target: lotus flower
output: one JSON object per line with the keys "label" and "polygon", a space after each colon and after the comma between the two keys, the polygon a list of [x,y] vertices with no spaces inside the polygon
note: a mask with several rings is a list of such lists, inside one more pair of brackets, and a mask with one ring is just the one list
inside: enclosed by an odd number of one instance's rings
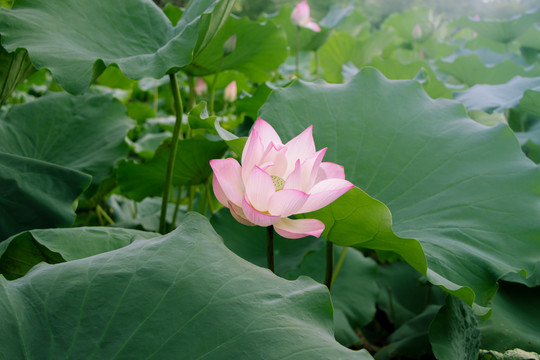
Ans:
{"label": "lotus flower", "polygon": [[210,160],[210,164],[214,172],[213,181],[213,190],[220,203],[229,209],[234,218],[241,223],[250,226],[274,226],[277,233],[286,238],[299,238],[310,235],[319,237],[324,229],[324,223],[315,219],[290,219],[289,216],[314,211],[329,204],[355,186],[346,180],[343,167],[334,163],[321,161],[328,148],[316,151],[311,126],[284,145],[273,127],[263,120],[258,118],[249,136],[242,154],[241,165],[234,158]]}
{"label": "lotus flower", "polygon": [[422,30],[420,25],[418,24],[416,24],[413,29],[412,32],[412,37],[415,41],[419,41],[422,37]]}
{"label": "lotus flower", "polygon": [[197,80],[197,82],[195,88],[195,92],[197,95],[198,96],[202,96],[207,93],[208,88],[206,83],[203,79],[199,77]]}
{"label": "lotus flower", "polygon": [[294,25],[302,27],[308,28],[316,32],[320,32],[321,30],[318,24],[312,21],[312,19],[310,16],[310,9],[308,4],[306,0],[302,0],[301,2],[296,5],[291,14],[291,21]]}
{"label": "lotus flower", "polygon": [[237,88],[236,81],[233,81],[227,85],[224,91],[224,100],[231,103],[235,101],[237,97]]}

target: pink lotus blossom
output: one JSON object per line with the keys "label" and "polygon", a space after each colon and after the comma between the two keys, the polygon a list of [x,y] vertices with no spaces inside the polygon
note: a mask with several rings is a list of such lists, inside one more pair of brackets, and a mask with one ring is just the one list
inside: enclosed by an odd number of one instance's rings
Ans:
{"label": "pink lotus blossom", "polygon": [[315,219],[289,219],[290,215],[305,213],[317,210],[329,204],[355,186],[345,179],[344,168],[334,163],[321,161],[328,148],[316,151],[311,126],[284,145],[273,127],[263,120],[258,118],[249,136],[242,154],[241,165],[234,158],[210,160],[210,164],[214,172],[213,181],[213,190],[220,203],[229,209],[236,220],[245,225],[274,226],[277,233],[286,238],[299,238],[310,235],[319,237],[324,229],[324,223]]}
{"label": "pink lotus blossom", "polygon": [[197,82],[195,88],[195,92],[197,95],[198,96],[202,96],[207,93],[208,88],[206,83],[203,79],[199,77],[197,80]]}
{"label": "pink lotus blossom", "polygon": [[310,9],[308,4],[306,0],[302,0],[301,2],[296,5],[291,14],[291,21],[294,25],[307,28],[312,30],[316,32],[320,32],[321,30],[318,24],[312,21],[312,19],[310,16]]}
{"label": "pink lotus blossom", "polygon": [[236,81],[233,81],[227,85],[224,91],[224,100],[231,103],[235,101],[237,97],[237,88]]}
{"label": "pink lotus blossom", "polygon": [[416,41],[420,40],[422,37],[422,29],[420,25],[418,24],[416,24],[413,29],[412,32],[412,38]]}

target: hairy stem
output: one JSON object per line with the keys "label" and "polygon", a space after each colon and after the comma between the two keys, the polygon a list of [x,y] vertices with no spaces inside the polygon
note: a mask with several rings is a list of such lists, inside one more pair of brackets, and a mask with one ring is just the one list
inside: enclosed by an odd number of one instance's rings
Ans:
{"label": "hairy stem", "polygon": [[267,236],[267,259],[268,269],[270,269],[273,273],[274,271],[274,241],[273,243],[274,237],[274,231],[273,226],[269,226],[266,228]]}
{"label": "hairy stem", "polygon": [[326,267],[324,284],[326,285],[329,290],[331,290],[333,274],[334,259],[333,261],[334,253],[334,246],[332,242],[328,241],[326,241]]}

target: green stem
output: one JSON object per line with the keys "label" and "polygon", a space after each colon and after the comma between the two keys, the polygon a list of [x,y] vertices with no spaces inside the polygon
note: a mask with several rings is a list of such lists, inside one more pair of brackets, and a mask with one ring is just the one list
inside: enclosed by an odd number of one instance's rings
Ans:
{"label": "green stem", "polygon": [[339,273],[342,266],[347,252],[349,248],[348,247],[344,247],[339,258],[336,266],[333,273],[331,281],[331,286],[333,286],[333,284]]}
{"label": "green stem", "polygon": [[99,215],[100,212],[101,214],[105,220],[107,220],[108,223],[112,225],[114,224],[114,222],[101,206],[98,204],[96,207],[96,211]]}
{"label": "green stem", "polygon": [[178,189],[178,193],[176,199],[175,209],[174,211],[172,220],[171,225],[172,230],[176,229],[175,228],[176,221],[180,203],[181,202],[182,186],[179,186]]}
{"label": "green stem", "polygon": [[193,76],[188,74],[189,99],[188,97],[188,110],[190,110],[194,107],[195,99],[195,80]]}
{"label": "green stem", "polygon": [[273,242],[274,236],[274,231],[273,226],[269,226],[266,228],[267,236],[267,259],[268,269],[270,269],[273,273],[274,271],[274,246]]}
{"label": "green stem", "polygon": [[208,205],[211,217],[214,213],[214,209],[212,199],[210,182],[213,180],[209,180],[206,184],[206,194]]}
{"label": "green stem", "polygon": [[388,295],[389,303],[390,310],[391,320],[394,325],[396,325],[396,317],[394,308],[393,303],[393,299],[392,290],[390,286],[387,286],[387,291]]}
{"label": "green stem", "polygon": [[214,106],[215,90],[219,73],[220,73],[224,60],[225,56],[222,56],[216,72],[210,89],[208,109],[210,113],[210,115],[214,115],[215,114],[214,110]]}
{"label": "green stem", "polygon": [[334,247],[332,242],[328,241],[326,241],[326,267],[324,284],[326,285],[329,290],[331,290],[332,283],[333,271],[334,259],[333,261],[334,253]]}
{"label": "green stem", "polygon": [[301,27],[297,26],[296,36],[295,53],[295,66],[296,76],[298,77],[300,76],[299,67],[299,57],[300,37],[300,28]]}
{"label": "green stem", "polygon": [[158,86],[155,86],[154,89],[154,93],[153,106],[154,114],[157,114],[158,108]]}
{"label": "green stem", "polygon": [[188,211],[193,211],[194,192],[193,186],[189,186],[188,191]]}
{"label": "green stem", "polygon": [[95,210],[98,220],[98,221],[100,225],[101,226],[105,226],[103,219],[100,213],[97,209],[96,207],[96,212]]}
{"label": "green stem", "polygon": [[183,106],[180,94],[180,91],[176,74],[169,74],[176,115],[176,119],[171,142],[171,147],[167,165],[165,183],[163,193],[161,210],[160,219],[159,232],[164,234],[166,230],[166,217],[169,194],[171,186],[176,155],[178,145],[178,141],[181,137],[181,127],[183,111]]}
{"label": "green stem", "polygon": [[315,60],[316,74],[316,79],[319,80],[320,78],[319,61],[319,55],[317,50],[314,51],[315,56]]}
{"label": "green stem", "polygon": [[206,216],[207,203],[206,199],[208,190],[205,185],[203,185],[204,191],[204,196],[203,198],[203,193],[201,188],[200,193],[199,199],[200,197],[199,206],[199,213],[204,216]]}

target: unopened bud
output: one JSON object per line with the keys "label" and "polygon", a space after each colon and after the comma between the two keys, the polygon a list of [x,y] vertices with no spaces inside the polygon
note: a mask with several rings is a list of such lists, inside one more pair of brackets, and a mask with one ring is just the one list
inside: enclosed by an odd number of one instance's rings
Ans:
{"label": "unopened bud", "polygon": [[237,36],[238,35],[234,34],[226,40],[223,46],[223,50],[224,56],[226,56],[232,53],[235,49],[236,45],[236,40]]}
{"label": "unopened bud", "polygon": [[412,32],[412,36],[415,41],[417,41],[421,39],[422,37],[422,30],[419,24],[416,24],[413,29]]}
{"label": "unopened bud", "polygon": [[195,88],[195,93],[198,95],[196,96],[201,96],[207,93],[208,88],[206,83],[203,79],[199,77],[197,80],[197,82]]}
{"label": "unopened bud", "polygon": [[224,91],[224,100],[231,103],[235,101],[237,97],[237,88],[236,81],[232,81],[232,82],[228,84]]}

